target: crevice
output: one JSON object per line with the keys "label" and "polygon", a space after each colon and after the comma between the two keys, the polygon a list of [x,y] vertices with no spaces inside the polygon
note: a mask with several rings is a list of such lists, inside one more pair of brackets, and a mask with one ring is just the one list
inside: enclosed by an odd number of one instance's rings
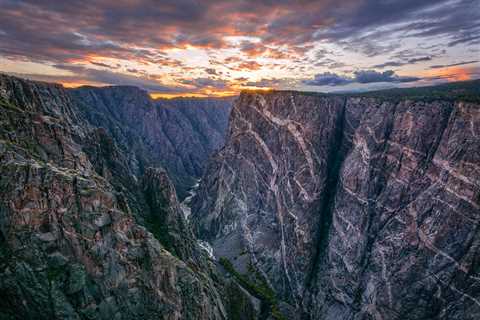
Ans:
{"label": "crevice", "polygon": [[435,136],[435,140],[427,152],[427,156],[423,162],[420,166],[421,170],[424,171],[431,164],[432,160],[437,152],[439,146],[444,136],[449,124],[451,120],[455,115],[455,105],[448,105],[442,110],[444,114],[441,120],[440,128],[438,132]]}
{"label": "crevice", "polygon": [[336,120],[335,127],[335,131],[330,144],[331,148],[327,157],[327,177],[324,184],[324,193],[320,203],[319,216],[319,224],[316,244],[316,248],[311,268],[306,279],[306,286],[307,290],[315,286],[318,273],[318,268],[325,256],[326,250],[328,246],[330,229],[332,223],[334,204],[338,186],[341,168],[347,154],[351,146],[351,141],[346,140],[344,129],[346,121],[346,109],[348,98],[344,98],[343,105],[340,114]]}

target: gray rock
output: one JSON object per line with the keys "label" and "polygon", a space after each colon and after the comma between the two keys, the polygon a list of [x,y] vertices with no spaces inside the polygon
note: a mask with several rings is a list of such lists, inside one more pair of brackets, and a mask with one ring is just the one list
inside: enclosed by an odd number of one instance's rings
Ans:
{"label": "gray rock", "polygon": [[480,240],[480,81],[431,88],[396,90],[355,96],[310,94],[291,92],[243,93],[233,108],[226,145],[210,162],[193,202],[192,215],[197,235],[212,244],[215,256],[229,258],[237,269],[251,263],[263,274],[282,300],[294,306],[303,319],[474,319],[480,316],[479,246]]}

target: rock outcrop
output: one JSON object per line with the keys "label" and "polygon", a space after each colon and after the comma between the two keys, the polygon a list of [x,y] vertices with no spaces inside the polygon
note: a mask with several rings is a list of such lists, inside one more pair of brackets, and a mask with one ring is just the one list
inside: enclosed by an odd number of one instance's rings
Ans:
{"label": "rock outcrop", "polygon": [[226,145],[210,162],[193,202],[192,215],[197,236],[211,243],[216,257],[225,257],[239,274],[261,273],[279,298],[287,303],[285,310],[293,309],[305,319],[477,319],[480,312],[480,80],[466,83],[429,88],[384,91],[359,95],[328,95],[291,92],[246,92],[241,94],[232,111]]}
{"label": "rock outcrop", "polygon": [[179,207],[174,187],[163,169],[148,168],[139,176],[129,154],[125,154],[105,129],[95,127],[78,109],[77,100],[60,86],[33,82],[0,75],[0,319],[230,319],[231,302],[228,293],[235,284],[222,280],[202,249],[197,245]]}

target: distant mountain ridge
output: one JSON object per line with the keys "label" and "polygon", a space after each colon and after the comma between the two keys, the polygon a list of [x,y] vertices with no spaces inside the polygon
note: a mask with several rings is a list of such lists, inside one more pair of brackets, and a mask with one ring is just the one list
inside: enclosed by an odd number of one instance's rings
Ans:
{"label": "distant mountain ridge", "polygon": [[128,157],[131,166],[137,172],[143,172],[144,168],[154,164],[163,166],[169,173],[181,198],[185,197],[187,191],[202,174],[205,162],[212,153],[223,145],[233,98],[190,98],[162,99],[154,100],[150,98],[147,92],[135,87],[118,86],[120,87],[84,87],[68,90],[76,102],[80,106],[79,110],[91,124],[97,127],[104,127]]}

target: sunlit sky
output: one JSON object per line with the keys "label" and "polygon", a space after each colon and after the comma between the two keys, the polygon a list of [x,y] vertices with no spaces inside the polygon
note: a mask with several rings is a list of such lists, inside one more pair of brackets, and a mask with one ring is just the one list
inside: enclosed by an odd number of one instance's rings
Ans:
{"label": "sunlit sky", "polygon": [[480,0],[328,0],[306,1],[258,0],[254,1],[112,0],[86,1],[0,0],[0,71],[30,79],[61,83],[67,87],[86,85],[133,85],[145,89],[154,97],[235,95],[242,89],[264,88],[318,91],[350,91],[424,85],[480,78]]}

